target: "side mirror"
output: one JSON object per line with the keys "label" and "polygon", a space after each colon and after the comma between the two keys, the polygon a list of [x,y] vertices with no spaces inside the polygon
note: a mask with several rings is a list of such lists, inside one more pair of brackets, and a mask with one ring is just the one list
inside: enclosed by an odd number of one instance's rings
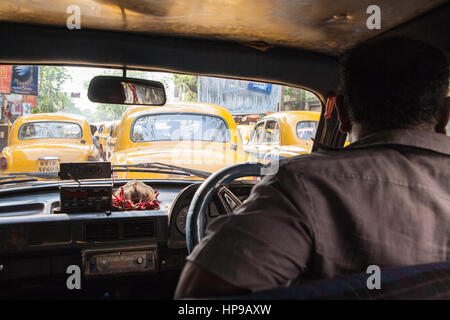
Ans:
{"label": "side mirror", "polygon": [[86,139],[85,141],[84,139],[79,142],[82,144],[86,144]]}
{"label": "side mirror", "polygon": [[112,104],[135,105],[153,105],[160,106],[166,104],[166,95],[164,85],[160,82],[148,80],[113,76],[96,76],[91,81],[88,90],[88,97],[90,101],[99,103]]}

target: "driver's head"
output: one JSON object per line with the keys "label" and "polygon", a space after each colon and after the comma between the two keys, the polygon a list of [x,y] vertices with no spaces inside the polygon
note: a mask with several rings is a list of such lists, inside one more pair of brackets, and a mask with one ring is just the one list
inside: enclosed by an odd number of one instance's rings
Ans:
{"label": "driver's head", "polygon": [[347,132],[354,130],[363,131],[367,133],[384,130],[405,128],[416,129],[428,129],[443,133],[449,117],[449,106],[444,102],[447,95],[449,82],[449,64],[447,55],[439,49],[427,43],[399,36],[394,36],[366,42],[350,50],[344,54],[340,61],[341,81],[341,95],[337,99],[337,106],[342,131]]}

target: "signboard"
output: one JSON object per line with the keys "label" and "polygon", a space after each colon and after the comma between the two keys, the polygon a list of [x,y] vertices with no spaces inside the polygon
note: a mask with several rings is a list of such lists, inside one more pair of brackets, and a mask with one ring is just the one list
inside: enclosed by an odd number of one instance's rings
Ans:
{"label": "signboard", "polygon": [[248,85],[248,90],[252,90],[262,92],[268,94],[270,94],[272,89],[272,84],[263,83],[257,82],[249,82]]}
{"label": "signboard", "polygon": [[29,114],[31,114],[31,105],[28,103],[22,103],[22,112],[24,115]]}
{"label": "signboard", "polygon": [[12,66],[11,89],[11,93],[25,94],[30,95],[38,95],[38,86],[39,66],[14,65]]}
{"label": "signboard", "polygon": [[4,93],[9,94],[10,92],[11,86],[11,82],[12,66],[10,65],[2,65],[4,66],[0,66],[0,93]]}
{"label": "signboard", "polygon": [[222,106],[228,109],[232,115],[253,114],[264,114],[267,112],[276,112],[280,100],[281,86],[258,82],[251,82],[243,80],[228,79],[198,76],[198,101],[201,102],[214,104]]}
{"label": "signboard", "polygon": [[31,108],[35,108],[36,106],[36,96],[30,95],[23,95],[23,102],[29,103],[31,107]]}

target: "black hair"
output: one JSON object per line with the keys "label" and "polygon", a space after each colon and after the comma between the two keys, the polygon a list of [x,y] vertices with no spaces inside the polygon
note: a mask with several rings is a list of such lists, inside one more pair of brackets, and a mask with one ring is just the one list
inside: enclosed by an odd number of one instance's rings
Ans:
{"label": "black hair", "polygon": [[427,123],[435,123],[446,107],[444,101],[448,91],[449,79],[449,64],[447,55],[439,49],[427,43],[400,36],[392,36],[366,42],[351,49],[344,54],[340,60],[341,82],[340,90],[343,95],[352,121],[358,122],[372,130],[404,128],[409,128]]}

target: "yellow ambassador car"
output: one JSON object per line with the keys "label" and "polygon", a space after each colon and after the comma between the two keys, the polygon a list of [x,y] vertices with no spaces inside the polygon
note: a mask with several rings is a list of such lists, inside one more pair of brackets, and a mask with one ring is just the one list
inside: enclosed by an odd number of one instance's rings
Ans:
{"label": "yellow ambassador car", "polygon": [[[211,104],[183,102],[154,107],[142,106],[128,109],[123,116],[118,128],[114,151],[111,161],[113,166],[147,163],[153,162],[168,164],[199,171],[211,173],[232,164],[246,162],[248,158],[242,147],[242,142],[238,133],[235,122],[228,110],[223,107]],[[173,174],[152,173],[118,172],[115,178],[129,178],[168,179],[186,178],[199,179],[195,177],[178,176]]]}
{"label": "yellow ambassador car", "polygon": [[283,158],[310,153],[313,145],[312,139],[315,135],[320,116],[320,112],[308,111],[283,111],[270,114],[259,120],[255,126],[251,137],[248,143],[244,146],[244,150],[259,160],[272,160],[278,157]]}
{"label": "yellow ambassador car", "polygon": [[237,125],[241,138],[244,144],[248,144],[249,141],[253,131],[254,125],[246,124],[240,124],[242,125]]}
{"label": "yellow ambassador car", "polygon": [[110,136],[108,137],[106,141],[105,158],[108,162],[111,159],[114,151],[114,147],[117,139],[117,136],[119,121],[115,121],[111,127],[111,129]]}
{"label": "yellow ambassador car", "polygon": [[110,136],[113,129],[114,123],[112,122],[103,122],[105,123],[101,123],[98,127],[98,130],[95,132],[94,136],[96,136],[98,140],[99,146],[103,152],[105,152],[107,145],[107,141]]}
{"label": "yellow ambassador car", "polygon": [[95,161],[99,159],[99,154],[94,144],[89,124],[85,117],[69,114],[44,113],[40,114],[28,115],[19,117],[14,123],[8,140],[8,144],[3,150],[0,159],[0,163],[1,173],[46,172],[59,172],[59,162]]}

